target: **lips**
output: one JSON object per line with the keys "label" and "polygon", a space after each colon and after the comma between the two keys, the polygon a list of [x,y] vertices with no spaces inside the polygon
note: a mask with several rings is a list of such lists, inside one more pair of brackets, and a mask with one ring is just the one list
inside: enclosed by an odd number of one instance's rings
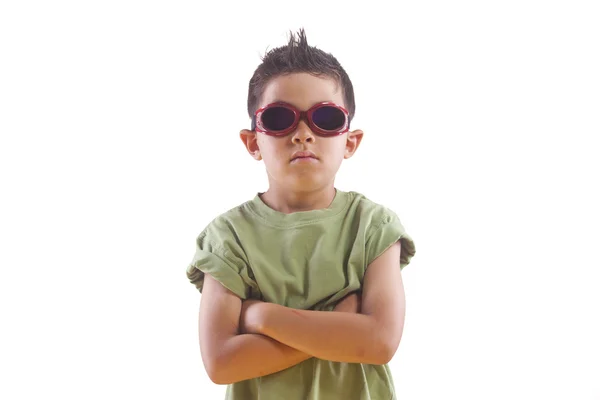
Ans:
{"label": "lips", "polygon": [[312,152],[308,151],[301,151],[293,154],[291,160],[292,161],[296,159],[303,158],[310,158],[317,159],[316,155]]}

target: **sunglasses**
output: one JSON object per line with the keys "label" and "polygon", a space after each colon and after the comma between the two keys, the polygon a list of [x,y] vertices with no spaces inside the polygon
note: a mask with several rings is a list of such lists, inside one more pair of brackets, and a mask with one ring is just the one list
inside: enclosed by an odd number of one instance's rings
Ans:
{"label": "sunglasses", "polygon": [[346,109],[332,102],[323,102],[316,104],[308,110],[304,112],[297,109],[288,103],[281,102],[277,102],[268,105],[257,110],[252,120],[252,131],[260,132],[272,136],[285,136],[296,129],[301,119],[305,119],[313,132],[320,136],[328,137],[340,135],[349,130],[349,114]]}

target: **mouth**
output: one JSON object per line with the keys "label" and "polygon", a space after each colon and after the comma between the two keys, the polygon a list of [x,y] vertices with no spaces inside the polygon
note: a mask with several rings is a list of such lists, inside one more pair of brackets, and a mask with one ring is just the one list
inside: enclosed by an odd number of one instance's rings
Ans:
{"label": "mouth", "polygon": [[289,163],[294,164],[298,164],[303,163],[301,164],[310,163],[317,163],[318,161],[319,160],[313,157],[298,157],[296,158],[295,158]]}
{"label": "mouth", "polygon": [[318,159],[315,154],[309,151],[301,151],[303,152],[298,152],[294,153],[291,159],[291,162],[306,161],[317,161]]}

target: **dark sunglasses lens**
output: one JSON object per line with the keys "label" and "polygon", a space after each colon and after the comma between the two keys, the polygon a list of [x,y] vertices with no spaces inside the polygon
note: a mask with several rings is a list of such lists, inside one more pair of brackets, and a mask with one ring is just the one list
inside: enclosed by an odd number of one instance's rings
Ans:
{"label": "dark sunglasses lens", "polygon": [[312,115],[313,123],[323,130],[334,131],[338,130],[344,126],[346,119],[345,115],[343,111],[335,107],[329,106],[324,106],[315,110]]}
{"label": "dark sunglasses lens", "polygon": [[265,129],[272,131],[280,131],[289,128],[294,123],[295,117],[293,111],[284,107],[271,107],[264,111],[262,115],[262,123]]}

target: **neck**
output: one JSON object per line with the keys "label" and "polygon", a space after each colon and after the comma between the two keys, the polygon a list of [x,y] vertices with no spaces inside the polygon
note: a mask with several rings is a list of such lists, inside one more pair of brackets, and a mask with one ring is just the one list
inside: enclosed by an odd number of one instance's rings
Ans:
{"label": "neck", "polygon": [[320,209],[324,209],[330,206],[336,194],[336,190],[333,183],[324,187],[307,191],[296,191],[286,188],[270,185],[269,190],[260,196],[264,203],[271,208],[277,211],[288,214],[295,212],[316,210]]}

